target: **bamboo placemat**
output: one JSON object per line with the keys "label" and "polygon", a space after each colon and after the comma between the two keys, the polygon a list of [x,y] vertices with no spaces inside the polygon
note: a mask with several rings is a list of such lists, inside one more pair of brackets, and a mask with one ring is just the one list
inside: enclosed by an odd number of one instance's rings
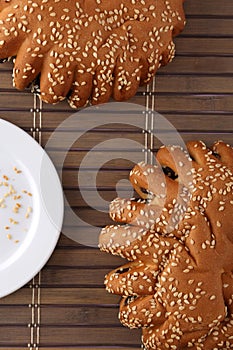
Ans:
{"label": "bamboo placemat", "polygon": [[[120,325],[117,318],[119,298],[108,294],[103,287],[104,276],[109,270],[122,263],[121,259],[99,252],[98,249],[83,246],[61,235],[57,248],[46,266],[32,281],[18,291],[0,300],[0,348],[7,350],[40,349],[45,350],[66,349],[81,350],[96,349],[127,350],[140,348],[140,332],[128,330]],[[201,139],[209,145],[214,141],[220,139],[232,144],[233,122],[233,8],[233,0],[190,0],[185,3],[187,18],[187,25],[184,31],[176,40],[177,55],[172,63],[161,69],[150,86],[140,88],[137,94],[130,102],[142,105],[146,113],[150,107],[165,116],[174,126],[185,141],[192,139]],[[65,102],[55,106],[42,104],[37,96],[28,91],[20,92],[12,88],[11,76],[12,66],[10,62],[0,65],[0,116],[23,128],[43,146],[57,126],[74,112]],[[63,182],[64,192],[73,210],[86,220],[101,227],[110,222],[107,214],[101,214],[87,206],[80,193],[77,180],[77,173],[83,156],[96,144],[104,140],[111,132],[111,137],[126,137],[142,143],[142,151],[144,146],[156,149],[159,145],[156,140],[151,140],[147,130],[111,128],[106,127],[93,130],[85,135],[78,144],[74,143],[67,157],[63,171]],[[99,170],[98,185],[99,193],[108,201],[114,198],[116,194],[115,186],[118,180],[127,178],[132,163],[114,159]],[[96,164],[92,169],[87,169],[87,176],[91,176]],[[61,150],[65,135],[61,135]],[[56,163],[56,151],[53,157]]]}

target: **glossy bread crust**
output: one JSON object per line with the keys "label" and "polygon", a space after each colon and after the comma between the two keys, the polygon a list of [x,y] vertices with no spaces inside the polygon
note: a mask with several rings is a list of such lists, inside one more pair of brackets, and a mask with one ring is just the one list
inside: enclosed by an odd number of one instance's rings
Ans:
{"label": "glossy bread crust", "polygon": [[129,263],[107,274],[105,282],[107,291],[123,296],[120,306],[120,322],[131,328],[142,327],[142,340],[146,350],[184,349],[196,349],[215,350],[232,348],[233,338],[233,228],[232,220],[233,206],[233,148],[222,142],[216,142],[210,150],[202,141],[188,142],[186,150],[174,146],[161,148],[156,155],[157,165],[140,164],[135,166],[130,175],[131,183],[142,199],[115,199],[110,206],[110,217],[119,224],[110,226],[103,229],[100,236],[100,249],[128,259]]}
{"label": "glossy bread crust", "polygon": [[40,82],[40,95],[43,102],[56,103],[68,97],[68,101],[72,107],[82,107],[89,101],[94,104],[107,102],[111,96],[118,101],[127,100],[135,94],[140,84],[148,83],[161,65],[165,65],[174,58],[175,48],[173,37],[181,32],[184,27],[185,21],[183,9],[183,0],[90,0],[0,0],[0,60],[16,55],[13,74],[14,85],[19,89],[25,89],[38,75]]}

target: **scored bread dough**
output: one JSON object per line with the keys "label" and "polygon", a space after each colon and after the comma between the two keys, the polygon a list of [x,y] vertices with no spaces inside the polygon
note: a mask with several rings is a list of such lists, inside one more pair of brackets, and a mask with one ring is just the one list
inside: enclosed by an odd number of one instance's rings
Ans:
{"label": "scored bread dough", "polygon": [[118,101],[127,100],[135,94],[140,84],[148,83],[161,65],[165,65],[174,58],[175,48],[173,37],[183,30],[185,23],[185,18],[183,8],[183,0],[123,0],[119,1],[99,0],[82,0],[78,1],[70,0],[0,0],[0,60],[15,56],[13,75],[13,81],[16,88],[25,90],[39,75],[40,87],[40,96],[43,101],[51,103],[56,103],[68,97],[68,101],[72,107],[80,107],[86,105],[88,101],[93,104],[103,103],[108,101],[111,96]]}
{"label": "scored bread dough", "polygon": [[[199,141],[188,142],[186,152],[178,147],[162,147],[157,153],[155,166],[142,163],[135,166],[130,174],[130,180],[134,188],[142,198],[138,200],[117,198],[110,204],[110,217],[119,224],[105,227],[101,232],[99,244],[101,250],[126,258],[130,262],[109,273],[106,277],[105,283],[108,291],[122,296],[119,317],[123,325],[133,328],[142,328],[142,340],[146,350],[185,349],[207,350],[230,349],[233,343],[233,226],[232,222],[233,200],[233,148],[222,142],[216,142],[212,149],[208,149],[204,143]],[[154,198],[158,199],[155,203]]]}

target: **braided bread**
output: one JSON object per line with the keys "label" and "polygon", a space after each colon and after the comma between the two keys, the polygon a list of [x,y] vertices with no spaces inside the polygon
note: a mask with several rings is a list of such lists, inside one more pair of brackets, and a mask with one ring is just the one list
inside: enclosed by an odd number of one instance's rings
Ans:
{"label": "braided bread", "polygon": [[233,348],[233,226],[232,222],[233,202],[233,149],[222,142],[215,143],[211,151],[203,142],[192,141],[187,144],[188,153],[177,147],[162,147],[157,154],[157,165],[140,164],[135,166],[130,175],[131,184],[143,199],[115,199],[110,206],[110,217],[120,224],[106,227],[101,232],[99,245],[101,250],[127,258],[129,262],[106,275],[105,285],[108,291],[122,296],[119,316],[122,324],[131,328],[142,328],[142,342],[146,350],[156,349],[161,350],[169,349],[216,350]]}
{"label": "braided bread", "polygon": [[174,57],[174,47],[173,36],[179,34],[185,23],[183,8],[183,0],[123,0],[119,1],[99,0],[7,0],[0,0],[0,59],[16,56],[13,73],[13,81],[16,88],[24,90],[39,74],[41,99],[46,102],[55,103],[62,100],[67,96],[72,107],[82,107],[89,100],[94,104],[107,102],[112,95],[117,100],[127,100],[135,94],[140,84],[148,83],[161,65],[167,64]]}

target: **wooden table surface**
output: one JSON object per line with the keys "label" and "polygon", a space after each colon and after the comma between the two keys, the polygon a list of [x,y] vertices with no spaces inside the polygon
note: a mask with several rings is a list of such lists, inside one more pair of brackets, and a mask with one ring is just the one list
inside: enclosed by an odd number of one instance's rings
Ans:
{"label": "wooden table surface", "polygon": [[[62,234],[57,246],[47,264],[37,276],[25,286],[16,292],[0,300],[0,348],[6,350],[40,349],[45,350],[65,349],[80,350],[96,349],[127,350],[140,348],[140,331],[131,331],[121,326],[117,318],[119,297],[107,294],[103,284],[104,276],[108,271],[122,263],[121,259],[98,251],[98,249],[79,244]],[[201,139],[209,145],[214,141],[220,139],[233,144],[233,12],[233,0],[186,0],[185,7],[187,18],[187,25],[183,33],[175,39],[177,52],[174,62],[161,69],[150,86],[140,88],[137,94],[130,102],[138,104],[146,111],[151,108],[165,116],[174,126],[185,141],[192,139]],[[25,130],[44,146],[56,127],[74,112],[65,102],[55,106],[43,105],[37,96],[32,95],[30,91],[18,92],[12,86],[11,75],[12,63],[5,63],[0,66],[0,114],[1,118],[11,121]],[[65,195],[74,212],[92,225],[101,227],[110,222],[108,215],[88,206],[81,195],[77,178],[77,174],[83,158],[91,148],[110,137],[125,137],[142,143],[142,150],[148,130],[138,130],[134,128],[116,128],[99,128],[91,131],[72,145],[63,169],[63,186]],[[116,196],[116,183],[121,179],[126,179],[132,165],[129,161],[113,159],[103,166],[98,172],[97,185],[100,195],[108,202]],[[53,153],[54,162],[64,146],[65,134],[61,134],[61,140],[58,148]],[[95,168],[99,164],[94,162],[92,168],[86,169],[87,179],[93,179]],[[84,231],[88,228],[72,227],[75,232]],[[156,149],[160,145],[155,138],[152,149]],[[98,208],[98,203],[93,192],[93,202]],[[90,186],[89,191],[90,196],[94,190]]]}

